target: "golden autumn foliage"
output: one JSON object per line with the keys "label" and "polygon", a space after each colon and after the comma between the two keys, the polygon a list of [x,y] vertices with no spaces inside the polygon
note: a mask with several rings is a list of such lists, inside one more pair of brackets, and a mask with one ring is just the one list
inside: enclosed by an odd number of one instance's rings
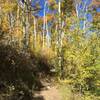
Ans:
{"label": "golden autumn foliage", "polygon": [[[24,68],[22,68],[22,72],[26,66],[25,64],[27,64],[27,67],[32,67],[35,63],[36,64],[35,68],[41,68],[37,70],[39,70],[43,67],[44,70],[48,69],[49,73],[53,73],[49,71],[54,68],[54,77],[59,80],[57,81],[60,83],[68,84],[72,86],[73,90],[72,91],[80,93],[82,95],[84,95],[89,92],[91,95],[91,92],[97,96],[98,97],[97,95],[100,90],[99,85],[100,87],[100,78],[99,80],[100,74],[100,37],[99,30],[100,26],[99,19],[100,14],[96,14],[94,17],[93,24],[92,22],[93,26],[91,33],[85,32],[79,28],[79,23],[80,19],[78,19],[75,12],[75,8],[73,5],[73,0],[63,0],[61,3],[61,13],[57,12],[59,7],[58,3],[54,0],[48,0],[48,4],[49,8],[51,11],[55,10],[55,13],[46,13],[46,15],[42,17],[39,16],[31,10],[36,8],[28,9],[27,8],[31,6],[29,5],[24,5],[25,7],[24,11],[18,4],[17,1],[11,0],[0,0],[0,43],[7,44],[5,45],[10,45],[13,50],[13,48],[17,49],[13,55],[14,55],[14,59],[10,57],[11,60],[6,59],[10,66],[15,65],[19,64],[21,64],[17,66],[19,67],[24,64]],[[97,5],[100,3],[95,2],[95,0],[93,1]],[[11,51],[7,51],[9,56]],[[18,55],[18,59],[16,58],[16,54]],[[23,74],[27,75],[27,71]],[[22,53],[21,55],[19,54]],[[22,57],[24,58],[19,58]],[[88,100],[90,99],[85,99]],[[29,62],[29,66],[28,65]]]}

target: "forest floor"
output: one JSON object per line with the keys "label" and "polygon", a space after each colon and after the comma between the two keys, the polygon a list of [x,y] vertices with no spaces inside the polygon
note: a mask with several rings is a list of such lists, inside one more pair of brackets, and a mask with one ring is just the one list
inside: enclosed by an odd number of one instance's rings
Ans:
{"label": "forest floor", "polygon": [[55,83],[57,84],[53,83],[55,84],[49,83],[44,83],[43,81],[44,87],[45,88],[43,88],[39,91],[34,91],[34,99],[32,100],[83,100],[80,94],[76,94],[72,93],[71,89],[69,85],[59,84]]}
{"label": "forest floor", "polygon": [[35,92],[34,99],[35,100],[62,100],[61,97],[61,95],[58,88],[57,87],[57,86],[48,87],[50,86],[46,87],[46,89],[43,89],[40,91]]}

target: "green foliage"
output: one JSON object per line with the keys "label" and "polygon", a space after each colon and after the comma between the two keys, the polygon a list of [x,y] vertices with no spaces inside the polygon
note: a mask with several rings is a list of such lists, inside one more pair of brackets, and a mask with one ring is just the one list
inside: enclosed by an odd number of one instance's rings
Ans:
{"label": "green foliage", "polygon": [[[41,18],[42,17],[33,16],[32,12],[26,13],[21,9],[20,8],[15,1],[10,1],[11,5],[8,4],[10,0],[4,1],[6,0],[1,0],[0,3],[0,43],[2,43],[11,46],[0,46],[0,81],[6,82],[6,84],[10,84],[10,89],[17,82],[16,86],[19,90],[24,88],[26,92],[27,91],[31,89],[29,88],[35,87],[37,83],[36,78],[42,73],[45,77],[47,72],[50,76],[53,73],[49,71],[53,69],[54,69],[54,74],[59,80],[64,79],[63,81],[67,84],[69,84],[73,87],[72,90],[76,92],[76,91],[81,93],[79,94],[83,94],[86,95],[85,100],[93,100],[90,98],[94,98],[94,97],[99,95],[100,91],[100,43],[99,24],[99,19],[98,15],[94,18],[93,27],[91,30],[96,30],[96,32],[89,34],[86,38],[87,32],[86,34],[81,30],[79,30],[79,25],[77,25],[78,20],[79,21],[75,15],[73,3],[73,0],[63,0],[61,3],[61,14],[57,15],[59,14],[54,15],[54,14],[49,15],[49,14],[45,16],[45,19]],[[47,36],[45,30],[42,29],[43,27],[43,21],[48,27],[47,23],[50,22],[51,26],[50,25],[46,31],[47,31],[52,33],[50,39],[50,46],[48,46],[47,40]],[[49,0],[48,4],[51,10],[58,10],[58,6],[55,0]],[[31,53],[21,53],[25,51],[31,51]],[[72,24],[73,26],[74,24],[76,28],[71,29]],[[12,46],[16,47],[17,48],[12,48]],[[40,71],[39,75],[36,74]],[[45,33],[43,38],[43,32]],[[23,43],[24,40],[27,43]],[[90,95],[92,91],[93,95]],[[67,16],[65,15],[71,15],[69,16],[65,17]]]}

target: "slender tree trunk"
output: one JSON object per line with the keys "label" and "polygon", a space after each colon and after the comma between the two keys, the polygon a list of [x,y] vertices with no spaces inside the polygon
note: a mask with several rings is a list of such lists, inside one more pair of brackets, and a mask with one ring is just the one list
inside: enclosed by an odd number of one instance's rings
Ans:
{"label": "slender tree trunk", "polygon": [[[17,26],[16,34],[19,34],[20,20],[19,17],[20,19],[20,14],[19,16],[20,13],[19,6],[17,6],[17,10],[16,21],[16,28]],[[19,37],[18,40],[19,47],[23,46],[22,45],[22,37]]]}
{"label": "slender tree trunk", "polygon": [[43,25],[43,47],[44,49],[45,41],[45,34],[46,22],[46,9],[47,1],[45,1],[44,8],[44,12]]}
{"label": "slender tree trunk", "polygon": [[58,60],[59,64],[58,65],[60,69],[60,76],[62,80],[64,77],[64,73],[63,60],[63,53],[62,46],[63,32],[62,31],[63,27],[61,19],[61,0],[59,0],[58,4],[59,6],[58,10],[59,16],[59,21],[58,30],[59,28],[58,35]]}
{"label": "slender tree trunk", "polygon": [[50,37],[48,27],[47,16],[46,17],[46,42],[48,49],[50,46]]}
{"label": "slender tree trunk", "polygon": [[26,40],[26,46],[28,49],[29,43],[29,13],[27,13],[26,18],[26,38],[25,36]]}
{"label": "slender tree trunk", "polygon": [[[58,29],[58,67],[60,68],[60,72],[61,72],[62,68],[61,70],[61,0],[59,0],[58,5],[58,11],[59,17],[58,21],[59,20],[58,27],[59,31]],[[62,73],[60,73],[60,74],[61,74]]]}
{"label": "slender tree trunk", "polygon": [[37,38],[36,29],[36,18],[34,16],[34,46],[36,49],[36,42]]}
{"label": "slender tree trunk", "polygon": [[2,11],[1,10],[2,10],[0,6],[0,25],[2,24]]}
{"label": "slender tree trunk", "polygon": [[9,14],[9,23],[10,27],[9,25],[10,29],[10,34],[12,32],[13,24],[13,15],[11,11]]}
{"label": "slender tree trunk", "polygon": [[16,42],[15,41],[14,37],[12,36],[13,26],[13,16],[12,12],[9,12],[8,16],[9,22],[9,26],[10,38],[10,44],[13,45],[12,43]]}
{"label": "slender tree trunk", "polygon": [[25,44],[26,38],[25,40],[26,34],[26,25],[25,21],[26,23],[25,14],[24,9],[22,12],[22,22],[23,34],[23,49],[24,49],[26,45]]}
{"label": "slender tree trunk", "polygon": [[[28,4],[27,6],[24,2],[25,9],[24,7],[23,13],[23,17],[22,15],[23,19],[22,17],[23,21],[23,37],[24,49],[27,49],[29,44],[29,15],[28,11],[29,13],[28,8]],[[29,1],[25,0],[26,3],[29,4]]]}

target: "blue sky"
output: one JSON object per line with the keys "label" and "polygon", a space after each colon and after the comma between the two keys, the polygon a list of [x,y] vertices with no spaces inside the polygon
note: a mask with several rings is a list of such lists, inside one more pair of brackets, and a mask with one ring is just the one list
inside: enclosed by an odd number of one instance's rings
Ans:
{"label": "blue sky", "polygon": [[41,11],[40,9],[39,15],[41,16],[45,15],[43,14],[44,6],[45,0],[40,0],[40,4],[41,8],[43,8]]}
{"label": "blue sky", "polygon": [[99,13],[100,13],[100,7],[95,10]]}
{"label": "blue sky", "polygon": [[[38,14],[39,16],[43,16],[44,15],[43,12],[44,8],[44,4],[46,0],[34,0],[35,2],[39,1],[40,5],[42,9],[43,10],[40,10]],[[91,4],[92,2],[92,0],[82,0],[84,3],[85,1],[87,6]],[[90,22],[92,20],[92,16],[89,14],[88,13],[87,17]],[[97,7],[96,12],[100,12],[100,8],[98,8]],[[48,10],[49,14],[50,13],[54,11]]]}
{"label": "blue sky", "polygon": [[[44,9],[44,5],[46,0],[33,0],[32,6],[33,5],[35,5],[37,1],[40,5],[41,9],[38,13],[37,15],[42,16],[40,17],[44,16],[44,12],[43,14]],[[50,10],[48,6],[48,4],[46,8],[46,13],[55,13],[55,11]],[[47,0],[47,1],[48,1],[49,0]]]}
{"label": "blue sky", "polygon": [[33,0],[32,6],[33,5],[34,5],[38,2],[40,5],[41,9],[38,13],[37,15],[42,16],[44,15],[43,11],[44,9],[44,5],[46,0]]}
{"label": "blue sky", "polygon": [[[46,0],[32,0],[32,5],[35,6],[37,2],[40,4],[41,10],[38,13],[37,15],[39,15],[39,16],[43,16],[44,14],[43,14],[43,10],[44,10],[44,4]],[[83,3],[85,3],[85,1],[87,6],[91,4],[92,0],[82,0]],[[55,11],[51,11],[51,10],[47,9],[46,13],[48,12],[48,13],[51,13]],[[83,9],[83,5],[82,4],[79,6],[79,9]],[[96,12],[99,12],[100,13],[100,7],[96,9]],[[92,16],[88,16],[88,18]],[[21,1],[24,2],[24,0]],[[48,8],[48,7],[47,8]]]}

